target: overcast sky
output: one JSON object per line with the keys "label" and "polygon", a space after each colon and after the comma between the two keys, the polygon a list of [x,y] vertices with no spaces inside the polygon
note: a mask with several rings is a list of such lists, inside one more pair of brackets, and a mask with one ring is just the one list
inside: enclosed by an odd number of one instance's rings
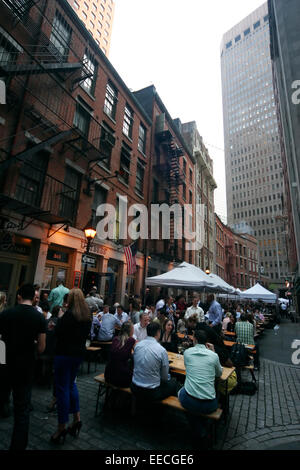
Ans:
{"label": "overcast sky", "polygon": [[226,204],[223,129],[220,51],[220,46],[223,34],[265,2],[262,0],[115,0],[116,5],[111,47],[109,59],[130,89],[137,90],[153,84],[173,118],[179,117],[182,122],[195,121],[214,162],[214,174],[218,187],[215,193],[215,210],[223,219],[226,214]]}

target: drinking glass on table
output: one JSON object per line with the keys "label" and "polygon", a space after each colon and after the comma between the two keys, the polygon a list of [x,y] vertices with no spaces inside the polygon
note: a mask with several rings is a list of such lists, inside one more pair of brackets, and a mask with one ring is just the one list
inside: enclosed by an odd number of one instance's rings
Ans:
{"label": "drinking glass on table", "polygon": [[178,347],[178,351],[181,356],[182,352],[183,354],[184,348],[183,344],[179,344]]}

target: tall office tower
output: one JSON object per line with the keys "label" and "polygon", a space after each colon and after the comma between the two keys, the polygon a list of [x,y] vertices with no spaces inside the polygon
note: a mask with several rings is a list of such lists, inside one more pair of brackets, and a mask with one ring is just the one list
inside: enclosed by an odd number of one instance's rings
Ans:
{"label": "tall office tower", "polygon": [[225,151],[227,206],[228,223],[235,231],[252,233],[259,241],[259,276],[266,276],[270,288],[283,290],[288,270],[286,242],[287,238],[282,211],[282,199],[284,191],[284,183],[278,122],[274,97],[270,51],[269,17],[267,3],[265,3],[223,36],[221,51]]}
{"label": "tall office tower", "polygon": [[69,4],[71,5],[85,25],[106,56],[108,56],[110,47],[115,5],[115,0],[68,0]]}
{"label": "tall office tower", "polygon": [[271,53],[273,64],[275,99],[278,109],[280,124],[281,143],[283,151],[283,166],[286,185],[286,191],[284,200],[288,234],[289,234],[288,253],[290,272],[289,280],[294,281],[294,291],[298,296],[298,310],[300,311],[300,186],[300,43],[299,39],[300,5],[299,0],[269,0],[271,43]]}

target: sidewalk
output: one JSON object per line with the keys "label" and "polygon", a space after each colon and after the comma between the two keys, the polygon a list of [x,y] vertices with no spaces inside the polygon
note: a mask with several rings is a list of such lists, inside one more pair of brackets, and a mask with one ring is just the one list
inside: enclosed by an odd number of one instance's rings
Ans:
{"label": "sidewalk", "polygon": [[[256,373],[259,384],[259,391],[253,396],[234,395],[230,397],[231,413],[228,427],[224,434],[223,443],[219,448],[235,450],[250,449],[256,450],[269,449],[287,450],[300,449],[300,366],[296,367],[292,363],[291,358],[293,351],[291,345],[294,339],[300,339],[300,323],[296,324],[284,319],[281,323],[276,335],[274,330],[265,330],[264,335],[259,341],[261,362],[260,371]],[[244,380],[250,380],[245,373]]]}

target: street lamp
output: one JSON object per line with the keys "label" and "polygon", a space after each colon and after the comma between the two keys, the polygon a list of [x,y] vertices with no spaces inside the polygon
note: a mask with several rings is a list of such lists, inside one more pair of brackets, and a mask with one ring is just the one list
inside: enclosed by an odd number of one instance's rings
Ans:
{"label": "street lamp", "polygon": [[209,267],[206,267],[205,273],[208,275],[210,274],[210,270]]}
{"label": "street lamp", "polygon": [[[93,226],[93,224],[91,220],[84,229],[85,236],[87,240],[86,255],[88,256],[91,244],[91,243],[95,237],[97,232],[96,231]],[[83,279],[82,285],[83,291],[86,295],[87,294],[86,289],[86,280],[87,268],[88,262],[86,262],[85,265]]]}

